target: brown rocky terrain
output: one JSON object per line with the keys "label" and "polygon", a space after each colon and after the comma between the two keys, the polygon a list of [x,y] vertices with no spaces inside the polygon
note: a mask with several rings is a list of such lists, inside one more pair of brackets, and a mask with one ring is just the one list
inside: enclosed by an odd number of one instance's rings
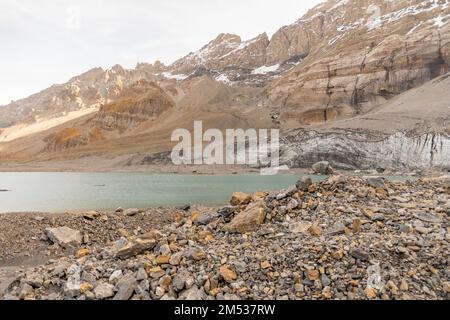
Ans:
{"label": "brown rocky terrain", "polygon": [[[95,69],[72,79],[66,84],[54,86],[28,98],[0,108],[0,119],[4,127],[0,133],[0,163],[72,160],[88,156],[103,156],[109,159],[118,158],[117,166],[123,164],[123,156],[134,162],[136,158],[157,158],[171,149],[170,134],[174,128],[191,128],[194,120],[203,120],[206,128],[281,128],[285,143],[284,159],[293,166],[307,166],[318,160],[329,159],[336,167],[357,168],[373,165],[360,154],[373,154],[372,141],[388,141],[387,146],[412,145],[426,135],[438,135],[442,146],[436,148],[435,140],[429,147],[413,149],[414,160],[397,161],[395,157],[388,157],[383,166],[409,168],[418,163],[420,168],[448,169],[448,107],[445,103],[449,83],[446,76],[450,70],[450,0],[403,0],[399,1],[365,0],[329,0],[312,9],[295,23],[283,27],[270,38],[264,33],[251,40],[242,40],[238,35],[222,34],[202,48],[166,66],[158,62],[154,64],[139,64],[132,71],[116,66],[109,70]],[[325,146],[330,141],[339,140],[339,147],[329,152],[315,149],[315,156],[310,155],[308,146],[299,146],[296,132],[310,131],[314,138],[305,140]],[[430,149],[433,157],[443,161],[429,161]],[[401,157],[409,157],[411,151],[401,152]],[[297,155],[305,151],[309,153],[300,159]],[[143,85],[141,93],[133,91]],[[357,152],[344,152],[356,147]],[[361,147],[359,142],[370,145]]]}

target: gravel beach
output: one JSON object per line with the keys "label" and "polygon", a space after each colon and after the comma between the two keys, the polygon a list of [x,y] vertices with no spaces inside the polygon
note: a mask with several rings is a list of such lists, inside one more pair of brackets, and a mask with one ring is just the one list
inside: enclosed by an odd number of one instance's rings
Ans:
{"label": "gravel beach", "polygon": [[113,300],[184,299],[192,300],[333,299],[343,300],[366,299],[406,300],[425,299],[448,299],[450,295],[450,223],[450,177],[426,178],[409,182],[392,182],[376,177],[352,177],[335,175],[320,183],[314,183],[304,177],[294,186],[274,193],[234,194],[228,207],[218,208],[195,207],[146,209],[119,209],[115,212],[89,212],[77,214],[8,214],[0,216],[0,299],[51,300],[71,299],[82,300]]}

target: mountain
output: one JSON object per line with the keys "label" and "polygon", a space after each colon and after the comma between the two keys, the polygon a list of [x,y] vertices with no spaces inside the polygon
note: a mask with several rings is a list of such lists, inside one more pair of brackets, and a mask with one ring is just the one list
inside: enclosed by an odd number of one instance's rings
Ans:
{"label": "mountain", "polygon": [[[203,120],[208,127],[221,129],[237,127],[279,127],[285,140],[284,161],[295,166],[307,166],[311,161],[327,158],[337,167],[354,168],[371,165],[369,148],[360,151],[359,155],[344,151],[355,146],[355,131],[363,141],[381,140],[399,137],[393,145],[422,135],[438,133],[442,148],[431,145],[433,156],[431,160],[423,154],[431,152],[426,148],[415,152],[426,161],[401,161],[402,168],[418,164],[450,169],[450,160],[446,160],[449,129],[449,114],[444,102],[449,98],[447,75],[450,71],[450,0],[328,0],[310,10],[295,23],[282,27],[270,39],[265,32],[250,40],[242,40],[238,35],[222,34],[204,46],[169,65],[140,63],[132,71],[116,66],[108,70],[97,68],[69,80],[66,84],[57,85],[0,109],[0,162],[73,160],[82,157],[107,157],[118,166],[149,163],[158,155],[171,150],[170,133],[175,127],[191,128],[193,120]],[[339,146],[327,153],[326,147],[316,149],[300,144],[299,137],[320,145],[332,138],[339,140]],[[387,157],[386,167],[395,167],[395,158]],[[303,157],[298,155],[301,150],[309,150]],[[443,100],[435,99],[436,89]],[[433,162],[437,158],[445,160]]]}

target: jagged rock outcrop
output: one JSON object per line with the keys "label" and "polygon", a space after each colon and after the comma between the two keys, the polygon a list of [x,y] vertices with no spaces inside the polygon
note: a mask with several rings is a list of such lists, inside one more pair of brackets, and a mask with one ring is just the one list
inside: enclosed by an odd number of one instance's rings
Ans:
{"label": "jagged rock outcrop", "polygon": [[68,127],[51,134],[44,139],[46,151],[61,151],[85,145],[91,142],[102,141],[109,132],[116,131],[122,133],[127,130],[131,130],[142,122],[148,121],[156,118],[169,109],[173,108],[174,102],[168,94],[160,87],[155,83],[142,79],[123,89],[115,101],[104,105],[93,116],[78,127]]}
{"label": "jagged rock outcrop", "polygon": [[94,121],[104,130],[117,130],[124,131],[133,127],[140,123],[156,117],[174,106],[174,101],[155,83],[145,80],[141,80],[123,90],[118,98],[114,102],[105,105],[101,107]]}
{"label": "jagged rock outcrop", "polygon": [[242,41],[239,36],[230,34],[221,34],[216,38],[198,51],[190,54],[174,63],[170,67],[173,71],[179,73],[190,74],[195,70],[201,67],[212,70],[218,71],[222,71],[228,68],[254,69],[264,64],[265,60],[266,48],[269,43],[269,38],[265,32],[255,38],[247,41]]}
{"label": "jagged rock outcrop", "polygon": [[65,84],[59,85],[55,85],[41,92],[24,99],[12,103],[4,107],[0,108],[0,118],[4,126],[8,126],[23,122],[32,123],[39,120],[63,116],[72,111],[77,111],[90,108],[97,109],[104,104],[114,100],[121,95],[123,89],[141,79],[152,81],[154,77],[153,73],[156,68],[152,65],[139,65],[137,69],[131,70],[127,70],[119,65],[117,65],[107,71],[100,68],[95,68],[85,73],[71,79]]}

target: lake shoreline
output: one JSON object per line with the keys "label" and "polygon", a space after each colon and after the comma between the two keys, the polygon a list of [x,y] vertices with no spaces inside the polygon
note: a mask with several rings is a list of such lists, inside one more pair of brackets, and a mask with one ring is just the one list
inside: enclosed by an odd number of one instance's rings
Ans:
{"label": "lake shoreline", "polygon": [[[446,299],[450,293],[447,271],[450,249],[450,181],[449,177],[421,179],[413,182],[390,182],[381,178],[335,176],[314,184],[305,177],[295,187],[271,193],[233,194],[229,207],[166,207],[143,210],[131,209],[112,212],[86,212],[82,214],[20,214],[0,215],[0,299],[119,299],[271,299]],[[369,283],[370,272],[380,273],[381,283]],[[65,244],[64,236],[70,236],[70,244]],[[48,283],[54,283],[51,290]]]}

